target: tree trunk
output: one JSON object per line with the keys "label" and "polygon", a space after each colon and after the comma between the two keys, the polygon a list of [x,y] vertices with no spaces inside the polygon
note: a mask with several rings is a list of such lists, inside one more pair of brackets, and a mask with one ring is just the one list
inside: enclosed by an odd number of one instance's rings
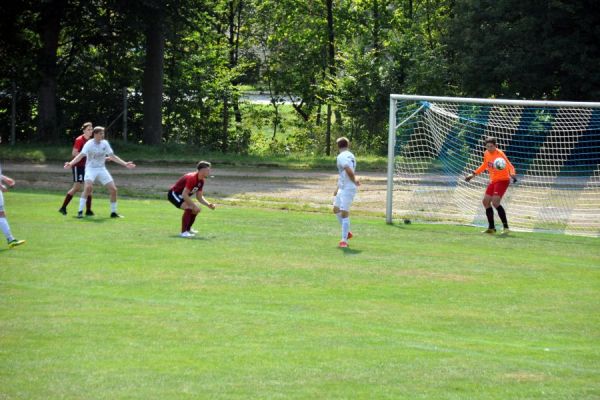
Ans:
{"label": "tree trunk", "polygon": [[66,0],[54,0],[56,1],[43,2],[41,8],[39,31],[42,46],[38,63],[41,79],[38,91],[39,112],[38,117],[38,131],[40,140],[49,142],[58,140],[57,113],[57,78],[58,74],[57,55],[60,29],[60,24],[66,5]]}
{"label": "tree trunk", "polygon": [[[229,49],[229,69],[232,70],[238,65],[239,51],[239,40],[241,25],[241,14],[243,6],[243,0],[230,0],[229,5],[229,17],[228,15],[229,33],[228,41]],[[232,102],[236,124],[236,130],[241,126],[242,118],[237,95],[232,96]],[[231,83],[235,86],[238,84],[237,79],[236,79]]]}
{"label": "tree trunk", "polygon": [[16,140],[16,105],[17,87],[15,82],[13,79],[12,83],[11,98],[11,120],[10,139],[9,144],[14,147]]}
{"label": "tree trunk", "polygon": [[222,125],[222,135],[221,152],[226,153],[228,149],[229,133],[229,104],[228,97],[226,94],[223,100]]}
{"label": "tree trunk", "polygon": [[162,109],[165,37],[164,32],[164,22],[160,15],[153,21],[149,21],[148,27],[146,31],[146,53],[145,68],[143,76],[143,142],[146,144],[155,145],[161,143],[163,134],[162,125]]}
{"label": "tree trunk", "polygon": [[331,104],[327,104],[327,114],[326,135],[326,154],[328,157],[331,153],[331,119],[332,115],[331,108]]}
{"label": "tree trunk", "polygon": [[373,12],[373,19],[374,23],[373,28],[373,47],[376,52],[375,56],[378,60],[380,56],[381,47],[380,38],[381,34],[380,21],[379,0],[373,0],[372,10]]}
{"label": "tree trunk", "polygon": [[[328,62],[329,78],[333,80],[336,76],[335,57],[334,36],[333,13],[333,0],[326,0],[327,12],[327,22],[328,44]],[[331,99],[328,99],[327,108],[327,116],[326,139],[326,155],[331,155],[331,120],[332,116],[331,107]]]}

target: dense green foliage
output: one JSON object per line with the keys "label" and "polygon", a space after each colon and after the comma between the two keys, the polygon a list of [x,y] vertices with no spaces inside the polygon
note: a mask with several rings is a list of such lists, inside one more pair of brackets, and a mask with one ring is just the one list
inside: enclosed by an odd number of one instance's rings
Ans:
{"label": "dense green foliage", "polygon": [[327,399],[595,399],[600,395],[598,329],[599,252],[596,238],[520,233],[504,238],[481,235],[476,228],[425,225],[389,226],[379,218],[353,218],[354,239],[346,252],[336,248],[340,226],[332,215],[221,206],[213,212],[204,210],[195,223],[200,235],[193,240],[177,238],[181,213],[164,200],[121,199],[119,209],[127,218],[119,220],[108,219],[108,201],[100,193],[95,200],[97,217],[80,220],[55,212],[63,196],[11,191],[5,196],[14,234],[27,239],[25,246],[10,250],[0,244],[0,397],[26,399],[71,398],[108,399]]}
{"label": "dense green foliage", "polygon": [[[384,153],[389,93],[576,100],[597,100],[600,96],[600,76],[594,72],[600,63],[600,7],[596,1],[442,0],[354,0],[350,1],[238,0],[94,0],[5,1],[0,7],[0,133],[7,143],[12,135],[12,103],[15,99],[15,141],[69,143],[87,119],[130,141],[148,144],[181,143],[221,152],[244,153],[268,150],[325,154],[333,136],[348,135],[368,152]],[[272,100],[270,105],[261,109],[243,105],[242,85],[258,86]],[[292,102],[293,119],[282,117],[283,101]],[[123,88],[127,88],[127,135],[123,121]],[[265,121],[270,134],[256,137]],[[256,139],[270,142],[265,146],[252,147]]]}

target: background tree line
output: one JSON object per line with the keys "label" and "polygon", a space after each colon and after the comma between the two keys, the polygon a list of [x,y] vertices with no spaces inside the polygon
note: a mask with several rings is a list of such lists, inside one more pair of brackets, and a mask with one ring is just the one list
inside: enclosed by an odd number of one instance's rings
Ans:
{"label": "background tree line", "polygon": [[[600,3],[592,0],[145,0],[20,0],[0,4],[0,134],[8,141],[13,109],[17,142],[70,143],[82,122],[89,120],[109,127],[112,134],[123,138],[123,90],[127,91],[127,140],[146,144],[187,143],[204,149],[228,152],[247,152],[252,140],[252,130],[257,118],[266,118],[272,126],[274,143],[281,123],[281,99],[292,101],[295,150],[329,154],[332,138],[343,132],[369,151],[382,154],[386,146],[389,93],[404,93],[484,97],[577,100],[600,100]],[[267,113],[243,107],[242,88],[248,85],[260,86],[273,100]]]}

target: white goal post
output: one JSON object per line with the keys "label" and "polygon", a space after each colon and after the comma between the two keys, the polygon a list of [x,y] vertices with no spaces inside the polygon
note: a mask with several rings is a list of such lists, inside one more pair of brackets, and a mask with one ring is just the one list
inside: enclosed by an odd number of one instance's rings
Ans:
{"label": "white goal post", "polygon": [[482,164],[485,137],[492,136],[497,139],[498,148],[504,151],[516,169],[518,182],[510,186],[502,201],[512,230],[556,232],[600,237],[600,102],[573,102],[506,100],[403,95],[391,94],[390,99],[386,222],[391,224],[396,217],[407,222],[412,220],[485,226],[487,222],[481,200],[489,179],[486,172],[467,183],[463,178]]}

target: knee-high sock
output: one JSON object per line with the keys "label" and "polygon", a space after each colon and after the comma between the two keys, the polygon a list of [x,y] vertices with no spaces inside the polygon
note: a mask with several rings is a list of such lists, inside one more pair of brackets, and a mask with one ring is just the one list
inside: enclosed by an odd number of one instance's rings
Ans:
{"label": "knee-high sock", "polygon": [[189,231],[191,229],[194,223],[197,216],[197,214],[191,213],[191,216],[188,228]]}
{"label": "knee-high sock", "polygon": [[486,214],[488,221],[488,228],[491,229],[495,229],[494,218],[493,208],[492,207],[488,207],[487,209],[486,207]]}
{"label": "knee-high sock", "polygon": [[340,224],[341,226],[342,222],[343,218],[342,219],[341,212],[339,212],[335,214],[337,219],[338,219],[338,221]]}
{"label": "knee-high sock", "polygon": [[65,208],[65,210],[68,204],[69,204],[73,197],[71,194],[67,193],[65,197],[64,201],[61,208]]}
{"label": "knee-high sock", "polygon": [[8,242],[9,241],[14,240],[14,238],[11,233],[9,225],[7,219],[4,217],[0,217],[0,228],[4,234]]}
{"label": "knee-high sock", "polygon": [[79,207],[78,211],[81,212],[82,212],[87,201],[87,197],[82,196],[81,198],[80,196]]}
{"label": "knee-high sock", "polygon": [[92,197],[92,195],[90,195],[87,197],[86,204],[86,211],[91,211]]}
{"label": "knee-high sock", "polygon": [[348,234],[350,227],[350,222],[349,217],[345,217],[347,218],[342,218],[342,239],[343,241],[347,241]]}
{"label": "knee-high sock", "polygon": [[191,210],[187,209],[185,209],[182,218],[182,222],[181,231],[182,233],[188,231],[189,229],[190,222],[193,214]]}
{"label": "knee-high sock", "polygon": [[116,213],[117,211],[117,203],[116,201],[114,202],[110,202],[110,204],[111,212],[112,212]]}
{"label": "knee-high sock", "polygon": [[508,224],[507,220],[506,213],[502,205],[499,205],[496,209],[505,229],[508,229]]}

